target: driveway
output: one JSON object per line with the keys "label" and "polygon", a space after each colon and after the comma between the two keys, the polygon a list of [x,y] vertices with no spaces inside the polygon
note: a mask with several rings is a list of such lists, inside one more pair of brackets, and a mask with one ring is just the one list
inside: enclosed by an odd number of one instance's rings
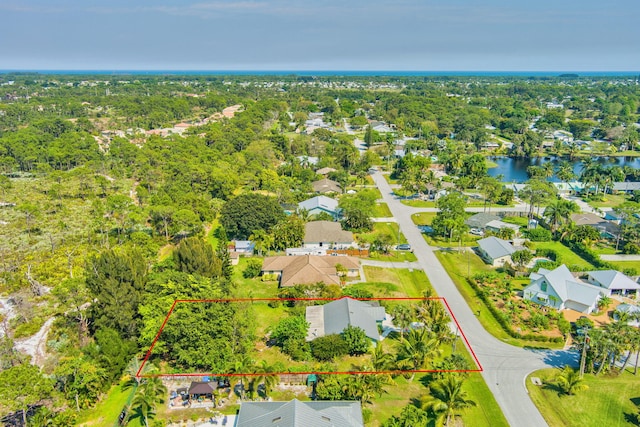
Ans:
{"label": "driveway", "polygon": [[[407,240],[412,247],[418,263],[422,266],[437,294],[445,298],[478,359],[483,369],[482,375],[497,401],[510,425],[520,427],[543,427],[548,425],[529,397],[525,385],[526,376],[534,370],[549,367],[561,367],[567,364],[577,364],[577,352],[560,350],[552,351],[548,350],[538,351],[511,346],[495,338],[484,329],[476,316],[468,306],[442,265],[434,254],[434,249],[425,242],[420,231],[411,219],[411,214],[425,210],[408,207],[395,198],[389,185],[379,171],[371,175]],[[481,311],[480,316],[490,315]]]}

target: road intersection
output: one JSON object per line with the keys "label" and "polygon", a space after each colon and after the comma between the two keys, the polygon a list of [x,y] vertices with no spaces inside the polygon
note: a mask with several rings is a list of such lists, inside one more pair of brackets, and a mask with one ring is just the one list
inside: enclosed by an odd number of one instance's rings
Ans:
{"label": "road intersection", "polygon": [[512,346],[497,339],[487,332],[467,304],[450,277],[433,252],[438,249],[428,245],[424,239],[421,232],[411,219],[412,213],[428,211],[424,208],[412,208],[401,203],[380,171],[376,171],[372,177],[400,228],[417,257],[416,263],[424,270],[438,296],[445,298],[467,338],[483,368],[482,375],[511,426],[522,427],[546,427],[547,423],[531,400],[525,386],[526,376],[537,369],[553,367],[561,367],[568,364],[575,365],[577,361],[577,352],[569,350],[534,350]]}

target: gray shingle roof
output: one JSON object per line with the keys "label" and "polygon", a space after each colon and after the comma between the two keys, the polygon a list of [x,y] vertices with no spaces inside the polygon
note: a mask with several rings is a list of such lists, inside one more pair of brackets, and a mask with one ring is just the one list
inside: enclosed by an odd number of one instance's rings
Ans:
{"label": "gray shingle roof", "polygon": [[483,228],[491,221],[496,220],[500,220],[499,216],[487,213],[478,213],[468,218],[465,222],[469,227],[476,228]]}
{"label": "gray shingle roof", "polygon": [[384,319],[385,315],[385,311],[383,307],[379,307],[373,306],[367,302],[355,300],[351,298],[342,298],[342,299],[334,301],[323,306],[324,310],[324,331],[326,335],[331,334],[339,334],[349,325],[363,329],[366,335],[372,339],[378,341],[380,336],[376,322]]}
{"label": "gray shingle roof", "polygon": [[288,402],[243,402],[239,412],[235,427],[363,427],[363,422],[360,401],[316,401],[302,402],[295,399]]}
{"label": "gray shingle roof", "polygon": [[495,260],[496,259],[513,254],[517,250],[508,242],[492,236],[486,238],[478,240],[477,242],[480,248],[491,258]]}
{"label": "gray shingle roof", "polygon": [[324,221],[312,221],[305,224],[305,230],[304,243],[317,243],[322,242],[326,243],[347,244],[352,244],[354,241],[353,232],[342,230],[341,224],[338,222]]}

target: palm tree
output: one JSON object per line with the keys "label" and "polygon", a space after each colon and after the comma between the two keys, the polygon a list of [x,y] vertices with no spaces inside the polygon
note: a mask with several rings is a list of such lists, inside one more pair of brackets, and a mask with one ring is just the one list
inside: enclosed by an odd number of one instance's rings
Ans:
{"label": "palm tree", "polygon": [[269,365],[266,360],[262,360],[255,370],[258,375],[253,380],[255,385],[263,384],[264,388],[264,393],[266,399],[275,385],[279,383],[279,378],[275,372],[278,372],[273,365]]}
{"label": "palm tree", "polygon": [[245,374],[253,373],[253,369],[255,365],[255,361],[248,356],[249,355],[244,355],[234,361],[230,369],[231,372],[236,374],[239,378],[238,382],[240,385],[240,398],[244,399],[245,394],[244,379]]}
{"label": "palm tree", "polygon": [[132,402],[132,408],[138,418],[139,416],[143,420],[145,427],[149,427],[149,420],[154,418],[156,414],[155,410],[158,403],[159,404],[164,403],[167,390],[160,379],[156,377],[152,378],[147,378],[136,394]]}
{"label": "palm tree", "polygon": [[371,357],[371,361],[374,371],[385,371],[391,369],[393,364],[393,356],[389,353],[385,351],[383,345],[381,341],[378,341],[372,351]]}
{"label": "palm tree", "polygon": [[256,230],[249,236],[249,240],[254,242],[259,256],[263,256],[262,255],[263,250],[269,251],[273,244],[273,236],[269,234],[264,230]]}
{"label": "palm tree", "polygon": [[[440,348],[440,341],[429,331],[424,327],[419,329],[411,329],[404,338],[401,339],[400,347],[398,355],[398,361],[400,365],[408,368],[413,371],[416,371],[423,368],[431,358],[439,356],[442,352]],[[411,382],[415,376],[415,372],[413,372],[410,379]]]}
{"label": "palm tree", "polygon": [[583,380],[580,376],[579,372],[568,366],[564,366],[566,367],[555,377],[556,383],[561,390],[568,395],[573,395],[578,392],[588,389],[587,385],[583,384]]}
{"label": "palm tree", "polygon": [[452,422],[459,411],[468,407],[476,406],[476,402],[467,398],[467,393],[461,389],[465,378],[455,375],[447,375],[444,379],[434,382],[429,386],[430,394],[422,399],[422,409],[429,410],[433,412],[437,417],[436,421],[438,425],[449,426]]}
{"label": "palm tree", "polygon": [[548,204],[544,211],[543,215],[551,225],[552,231],[556,231],[559,226],[570,221],[570,216],[572,213],[576,213],[580,211],[579,207],[575,202],[562,199],[563,198],[556,198]]}
{"label": "palm tree", "polygon": [[563,182],[566,183],[574,180],[577,177],[573,171],[573,166],[569,161],[564,161],[560,163],[560,164],[556,173],[557,177]]}
{"label": "palm tree", "polygon": [[404,333],[405,329],[409,327],[411,323],[412,319],[412,312],[407,306],[402,304],[398,304],[391,309],[390,314],[392,317],[394,326],[399,327],[400,329],[401,338],[404,337]]}

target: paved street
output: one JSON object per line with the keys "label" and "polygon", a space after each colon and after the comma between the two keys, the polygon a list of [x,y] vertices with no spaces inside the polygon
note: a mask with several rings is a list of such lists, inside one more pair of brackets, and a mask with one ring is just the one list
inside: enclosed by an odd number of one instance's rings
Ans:
{"label": "paved street", "polygon": [[[535,351],[512,346],[496,339],[484,329],[459,292],[434,253],[434,248],[427,245],[420,232],[411,219],[413,213],[426,211],[426,209],[408,207],[395,198],[389,185],[380,172],[375,172],[372,176],[382,195],[399,225],[402,232],[413,249],[419,264],[426,273],[437,294],[446,299],[483,368],[482,374],[508,421],[513,427],[542,427],[547,425],[540,413],[530,399],[525,387],[526,376],[533,371],[545,367],[560,367],[566,364],[575,364],[578,356],[575,352],[561,350],[553,351]],[[487,312],[479,315],[489,315]]]}

